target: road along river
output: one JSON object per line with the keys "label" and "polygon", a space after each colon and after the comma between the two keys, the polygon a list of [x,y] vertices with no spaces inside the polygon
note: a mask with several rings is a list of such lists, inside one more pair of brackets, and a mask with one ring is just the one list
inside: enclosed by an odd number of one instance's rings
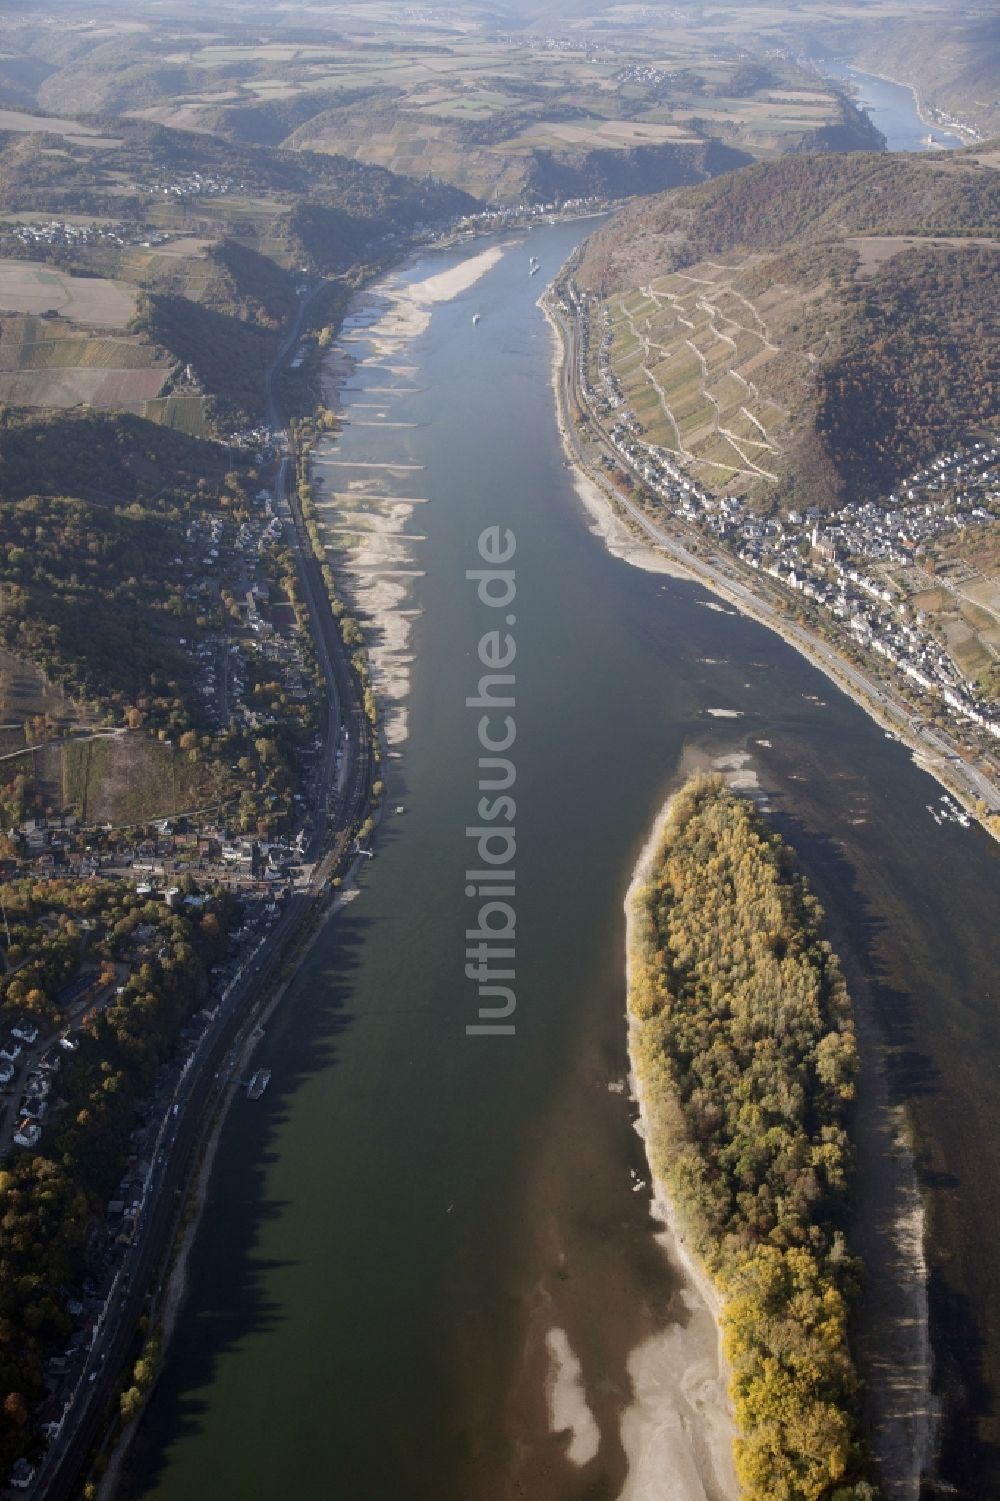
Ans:
{"label": "road along river", "polygon": [[[725,1427],[714,1398],[714,1335],[707,1312],[658,1244],[625,1082],[623,895],[657,809],[690,766],[723,761],[765,800],[826,903],[874,1036],[884,1039],[894,1088],[912,1109],[930,1219],[932,1313],[949,1325],[938,1377],[955,1409],[945,1467],[960,1479],[987,1472],[996,1415],[988,1385],[1000,1378],[1000,1208],[1000,971],[996,942],[1000,849],[982,833],[931,819],[940,791],[903,750],[778,637],[716,602],[700,585],[630,567],[593,535],[560,449],[551,389],[552,337],[535,300],[587,226],[542,226],[470,269],[486,243],[425,255],[360,304],[346,332],[342,432],[321,455],[327,535],[370,611],[393,732],[387,815],[359,896],[317,942],[257,1055],[273,1074],[262,1100],[236,1103],[223,1134],[177,1334],[132,1459],[129,1495],[198,1501],[207,1495],[429,1501],[597,1497],[726,1496]],[[513,706],[517,854],[504,869],[516,915],[513,1034],[467,1035],[481,1005],[465,954],[484,899],[465,873],[483,863],[466,828],[482,826],[479,722],[484,633],[495,628],[515,642]],[[482,600],[469,570],[512,569],[516,596],[498,608]],[[655,1432],[643,1393],[663,1375],[673,1382],[666,1418]],[[484,562],[481,537],[493,557],[510,529],[517,550],[506,564]],[[643,1477],[635,1455],[652,1438],[663,1463]]]}

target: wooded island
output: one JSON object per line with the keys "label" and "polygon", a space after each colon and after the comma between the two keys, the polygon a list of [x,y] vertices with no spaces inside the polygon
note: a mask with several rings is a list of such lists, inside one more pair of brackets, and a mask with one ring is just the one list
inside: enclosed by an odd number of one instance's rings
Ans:
{"label": "wooded island", "polygon": [[795,867],[793,853],[748,802],[716,778],[696,777],[674,798],[644,883],[634,895],[630,976],[631,1051],[646,1123],[651,1168],[673,1203],[691,1247],[711,1276],[722,1302],[721,1321],[737,1427],[736,1461],[742,1492],[754,1501],[855,1501],[874,1496],[856,1423],[859,1382],[848,1345],[848,1317],[859,1271],[845,1244],[853,1155],[846,1120],[858,1066],[852,1009],[837,959],[821,933],[822,910]]}

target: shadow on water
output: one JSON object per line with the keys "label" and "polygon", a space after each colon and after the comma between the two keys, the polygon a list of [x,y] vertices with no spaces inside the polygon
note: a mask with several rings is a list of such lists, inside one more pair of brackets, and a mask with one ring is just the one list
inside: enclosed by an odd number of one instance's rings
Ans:
{"label": "shadow on water", "polygon": [[[801,819],[787,812],[773,815],[773,821],[796,852],[826,912],[825,927],[841,960],[856,1001],[867,1006],[881,1036],[891,1103],[902,1106],[937,1095],[943,1088],[942,1071],[916,1042],[917,1011],[913,995],[890,983],[886,949],[889,924],[861,889],[855,863],[833,838],[808,827]],[[983,1424],[993,1411],[996,1395],[986,1375],[986,1342],[970,1298],[949,1283],[944,1269],[932,1265],[927,1279],[931,1342],[934,1351],[933,1390],[942,1410],[941,1445],[937,1468],[948,1495],[958,1495],[972,1501],[993,1501],[1000,1492],[1000,1448],[983,1433]],[[952,1168],[935,1167],[919,1149],[914,1160],[921,1194],[954,1193],[963,1187],[963,1177]],[[940,1493],[932,1485],[927,1496]]]}
{"label": "shadow on water", "polygon": [[940,1069],[916,1041],[916,1010],[914,997],[891,982],[885,942],[890,925],[861,887],[856,864],[834,838],[808,827],[802,819],[786,811],[772,813],[771,820],[796,853],[825,911],[825,925],[836,953],[844,963],[860,973],[872,1012],[883,1038],[894,1104],[934,1094],[941,1082]]}
{"label": "shadow on water", "polygon": [[986,1343],[969,1298],[949,1285],[939,1269],[931,1269],[929,1281],[930,1322],[935,1359],[935,1388],[946,1414],[939,1458],[939,1471],[946,1487],[941,1494],[958,1495],[968,1501],[994,1501],[1000,1491],[1000,1447],[983,1435],[983,1424],[992,1412],[996,1396],[985,1377]]}
{"label": "shadow on water", "polygon": [[[323,985],[307,985],[299,979],[267,1025],[259,1053],[265,1052],[273,1070],[268,1088],[257,1102],[237,1097],[225,1121],[206,1196],[201,1227],[189,1259],[189,1279],[213,1290],[212,1300],[181,1306],[170,1346],[170,1358],[158,1383],[155,1437],[141,1423],[118,1495],[128,1499],[155,1487],[167,1471],[171,1445],[199,1431],[210,1404],[198,1394],[213,1387],[222,1359],[252,1335],[275,1329],[283,1316],[280,1306],[266,1291],[274,1286],[275,1273],[293,1264],[254,1254],[264,1226],[281,1218],[288,1204],[266,1195],[268,1168],[280,1158],[279,1138],[295,1096],[308,1078],[339,1066],[339,1041],[355,1019],[351,1009],[353,979],[369,922],[347,911],[336,918],[330,965],[324,966]],[[227,1229],[224,1237],[211,1233],[213,1219],[224,1210]],[[225,1183],[224,1196],[216,1194],[221,1179]]]}

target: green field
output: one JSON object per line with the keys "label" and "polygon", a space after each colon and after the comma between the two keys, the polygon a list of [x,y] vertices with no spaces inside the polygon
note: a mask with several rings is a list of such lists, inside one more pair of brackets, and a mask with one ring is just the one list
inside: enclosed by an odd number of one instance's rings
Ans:
{"label": "green field", "polygon": [[145,401],[142,415],[158,424],[197,437],[209,437],[210,427],[207,416],[205,399],[198,395],[172,395],[165,398]]}
{"label": "green field", "polygon": [[193,765],[180,752],[142,736],[126,736],[65,743],[60,749],[63,805],[74,808],[85,825],[106,822],[116,825],[142,823],[204,807],[230,792],[207,761]]}

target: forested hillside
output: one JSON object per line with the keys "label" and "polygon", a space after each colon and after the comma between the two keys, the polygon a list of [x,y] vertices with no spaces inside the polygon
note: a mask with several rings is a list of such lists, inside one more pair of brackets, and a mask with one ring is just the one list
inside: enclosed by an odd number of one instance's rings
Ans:
{"label": "forested hillside", "polygon": [[201,301],[221,313],[277,330],[293,314],[296,306],[293,277],[264,255],[234,238],[225,238],[211,248],[209,258],[215,269],[201,296]]}
{"label": "forested hillside", "polygon": [[651,201],[629,205],[589,241],[580,276],[587,286],[604,294],[637,286],[651,277],[687,265],[709,254],[735,250],[781,248],[792,242],[833,240],[852,235],[993,235],[1000,224],[1000,172],[977,162],[978,151],[956,156],[867,153],[790,156],[717,178],[684,192],[669,192]]}
{"label": "forested hillside", "polygon": [[194,602],[174,561],[184,550],[184,533],[193,520],[242,500],[239,476],[224,473],[221,450],[134,418],[85,417],[20,423],[8,419],[0,428],[0,479],[4,500],[0,513],[0,643],[17,656],[35,664],[72,699],[119,723],[128,707],[148,695],[157,702],[158,721],[176,731],[201,718],[191,656],[178,645],[178,636],[193,637],[206,604]]}
{"label": "forested hillside", "polygon": [[892,259],[881,272],[852,290],[845,306],[841,351],[824,364],[818,379],[816,431],[826,450],[834,457],[846,492],[872,488],[884,493],[928,456],[960,443],[972,425],[996,420],[1000,398],[1000,248],[974,245],[967,249],[933,246],[910,249]]}
{"label": "forested hillside", "polygon": [[578,280],[599,299],[610,335],[610,363],[641,436],[676,452],[694,479],[751,495],[762,504],[839,506],[848,498],[886,496],[905,474],[997,419],[1000,384],[1000,175],[981,150],[949,156],[793,156],[627,207],[587,243]]}
{"label": "forested hillside", "polygon": [[185,297],[151,294],[142,303],[132,328],[191,370],[224,411],[253,414],[261,412],[266,398],[266,372],[279,347],[279,333],[251,319],[225,314]]}
{"label": "forested hillside", "polygon": [[216,486],[225,474],[228,456],[222,447],[156,426],[130,414],[101,415],[80,412],[28,417],[0,409],[0,493],[5,503],[30,495],[76,495],[125,503],[151,496],[166,485],[193,489]]}

